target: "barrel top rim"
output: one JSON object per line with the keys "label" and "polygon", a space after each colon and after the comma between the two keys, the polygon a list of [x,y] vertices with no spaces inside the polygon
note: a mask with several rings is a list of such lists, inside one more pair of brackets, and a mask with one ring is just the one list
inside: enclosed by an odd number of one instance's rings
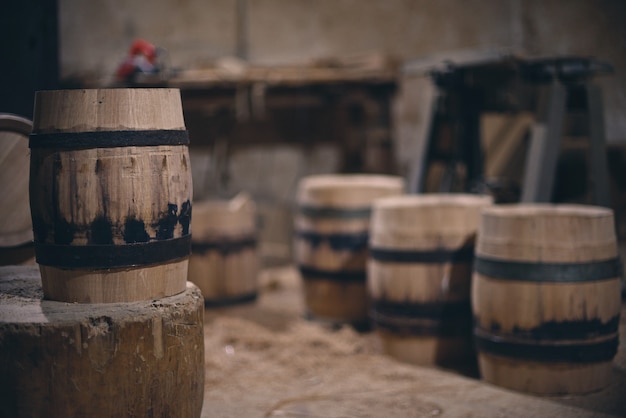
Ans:
{"label": "barrel top rim", "polygon": [[75,94],[82,93],[103,91],[112,92],[118,92],[139,91],[143,92],[164,91],[171,91],[180,93],[180,89],[175,87],[109,87],[111,88],[105,87],[101,88],[95,88],[57,89],[37,90],[35,95],[40,95],[68,93]]}
{"label": "barrel top rim", "polygon": [[484,216],[494,216],[516,218],[544,217],[549,216],[571,216],[594,217],[613,217],[613,209],[597,206],[577,204],[561,204],[539,203],[529,203],[527,204],[502,204],[485,207],[482,211]]}
{"label": "barrel top rim", "polygon": [[372,186],[385,187],[398,187],[402,188],[404,184],[403,178],[399,176],[374,174],[321,174],[303,177],[300,182],[300,187],[307,189],[333,189],[349,187],[368,187]]}
{"label": "barrel top rim", "polygon": [[173,88],[102,88],[96,89],[42,90],[37,92],[34,100],[33,133],[40,134],[58,132],[76,132],[142,130],[182,130],[185,126],[180,90]]}
{"label": "barrel top rim", "polygon": [[446,207],[486,207],[493,204],[493,198],[488,195],[482,195],[458,193],[429,193],[427,194],[415,194],[383,197],[378,199],[374,202],[374,208],[381,209],[396,209]]}
{"label": "barrel top rim", "polygon": [[148,132],[155,131],[153,132],[187,131],[186,127],[181,127],[168,129],[154,128],[137,128],[120,126],[115,128],[101,127],[92,127],[86,130],[82,125],[71,129],[42,129],[34,128],[30,135],[32,137],[40,137],[44,135],[65,134],[65,135],[74,133],[78,134],[103,133],[112,133],[119,132],[123,133],[130,132],[128,133],[141,132]]}

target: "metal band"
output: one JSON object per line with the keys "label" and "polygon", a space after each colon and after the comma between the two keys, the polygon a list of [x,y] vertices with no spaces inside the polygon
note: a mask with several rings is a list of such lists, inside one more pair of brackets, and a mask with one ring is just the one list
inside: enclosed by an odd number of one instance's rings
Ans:
{"label": "metal band", "polygon": [[477,256],[474,262],[474,270],[482,275],[493,278],[537,282],[582,282],[597,281],[621,277],[622,271],[621,259],[617,258],[604,261],[581,263],[548,263],[516,262],[491,259]]}
{"label": "metal band", "polygon": [[473,260],[474,254],[474,247],[462,247],[454,250],[441,248],[427,251],[396,250],[380,248],[370,248],[370,258],[376,261],[384,262],[407,263],[432,263],[465,262],[469,263]]}
{"label": "metal band", "polygon": [[308,242],[313,248],[317,248],[322,242],[328,242],[331,248],[336,251],[359,251],[367,249],[369,236],[367,231],[358,233],[346,234],[322,234],[313,232],[301,231],[297,231],[296,236],[301,239]]}
{"label": "metal band", "polygon": [[471,322],[456,321],[452,322],[418,319],[420,320],[409,320],[405,319],[401,321],[394,318],[388,318],[376,313],[371,313],[370,318],[372,322],[376,327],[400,336],[420,336],[443,337],[464,337],[471,342]]}
{"label": "metal band", "polygon": [[351,219],[369,219],[371,212],[371,207],[351,208],[342,209],[330,207],[298,206],[298,212],[302,215],[309,218],[340,219],[348,220]]}
{"label": "metal band", "polygon": [[83,132],[65,132],[41,134],[30,134],[29,148],[45,148],[74,150],[79,149],[107,148],[137,146],[185,145],[190,144],[187,130],[132,130],[130,131],[105,131]]}
{"label": "metal band", "polygon": [[509,340],[505,338],[485,333],[478,329],[474,329],[474,338],[477,349],[482,352],[505,357],[542,362],[560,362],[581,363],[611,361],[616,354],[619,342],[617,335],[598,342],[587,343],[583,341],[575,343],[570,342],[566,343],[542,342]]}
{"label": "metal band", "polygon": [[135,267],[161,263],[189,257],[191,250],[191,234],[183,237],[144,243],[137,243],[118,245],[86,245],[82,246],[35,243],[36,260],[40,264],[65,269],[105,269]]}
{"label": "metal band", "polygon": [[327,280],[344,283],[365,283],[366,279],[366,271],[337,271],[319,270],[311,267],[299,266],[300,272],[304,280]]}
{"label": "metal band", "polygon": [[251,302],[256,300],[258,296],[258,292],[254,292],[248,293],[238,296],[234,297],[223,298],[217,299],[205,299],[205,307],[220,307]]}
{"label": "metal band", "polygon": [[379,300],[372,303],[370,310],[370,316],[373,322],[379,327],[400,335],[459,336],[471,336],[471,310],[470,301],[421,303],[397,303]]}
{"label": "metal band", "polygon": [[231,240],[225,239],[221,241],[192,242],[191,246],[192,250],[192,253],[204,254],[213,251],[218,252],[224,256],[240,252],[248,248],[253,249],[257,247],[257,239],[254,237],[250,237],[238,240]]}
{"label": "metal band", "polygon": [[471,305],[469,300],[465,300],[450,302],[431,302],[427,303],[411,302],[393,302],[385,300],[373,300],[371,303],[371,309],[376,312],[386,316],[410,318],[420,318],[437,319],[437,320],[462,316],[471,318]]}
{"label": "metal band", "polygon": [[[546,321],[533,328],[525,329],[515,327],[509,335],[511,338],[524,340],[539,341],[562,341],[583,340],[593,338],[604,337],[613,335],[618,332],[620,317],[619,313],[606,322],[602,322],[599,318],[580,320]],[[498,322],[492,322],[489,332],[483,329],[483,332],[498,334],[501,328]],[[476,324],[480,323],[479,317],[473,320]]]}

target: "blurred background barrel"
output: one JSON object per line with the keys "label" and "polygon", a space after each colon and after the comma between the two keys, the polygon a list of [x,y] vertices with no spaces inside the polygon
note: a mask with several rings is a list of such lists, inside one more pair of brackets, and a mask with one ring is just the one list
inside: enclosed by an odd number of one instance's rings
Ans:
{"label": "blurred background barrel", "polygon": [[192,251],[189,263],[189,280],[195,283],[201,290],[207,305],[221,305],[256,300],[258,289],[257,279],[259,267],[257,241],[256,208],[254,203],[247,194],[241,193],[230,200],[208,200],[195,203],[194,208]]}
{"label": "blurred background barrel", "polygon": [[491,206],[483,211],[478,237],[472,288],[472,304],[475,323],[474,335],[479,355],[479,365],[482,378],[488,382],[511,389],[545,395],[586,393],[602,389],[609,383],[612,361],[617,351],[620,304],[620,280],[622,269],[618,254],[613,213],[610,209],[580,205],[520,205]]}
{"label": "blurred background barrel", "polygon": [[470,303],[470,292],[474,246],[481,210],[492,203],[492,197],[464,194],[427,194],[383,198],[374,203],[370,229],[368,272],[368,292],[371,299],[370,313],[386,353],[400,360],[415,364],[463,367],[471,362],[475,364],[472,340],[472,323]]}
{"label": "blurred background barrel", "polygon": [[96,303],[133,301],[160,298],[185,291],[191,240],[190,232],[192,189],[188,150],[188,138],[183,118],[180,94],[177,89],[94,89],[88,90],[39,91],[35,98],[33,129],[31,139],[30,203],[37,261],[40,265],[45,298],[59,301]]}
{"label": "blurred background barrel", "polygon": [[32,129],[32,121],[14,114],[0,113],[0,187],[3,203],[0,207],[0,265],[14,265],[28,263],[34,263],[34,256],[33,237],[29,206],[29,166],[30,152],[28,148],[28,138]]}
{"label": "blurred background barrel", "polygon": [[316,175],[303,178],[298,185],[295,221],[295,258],[303,279],[305,303],[307,315],[318,320],[333,323],[351,323],[358,327],[367,327],[369,321],[367,313],[366,274],[367,246],[372,202],[379,198],[402,194],[405,182],[399,177],[376,175]]}

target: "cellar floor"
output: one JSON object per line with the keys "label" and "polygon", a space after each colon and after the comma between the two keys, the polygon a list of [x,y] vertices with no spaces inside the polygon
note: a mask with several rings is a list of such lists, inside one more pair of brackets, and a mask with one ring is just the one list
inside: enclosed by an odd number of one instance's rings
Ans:
{"label": "cellar floor", "polygon": [[611,384],[604,390],[584,396],[538,397],[506,390],[481,381],[470,372],[416,366],[399,362],[383,354],[376,332],[358,333],[348,326],[338,329],[331,329],[305,319],[299,276],[293,267],[279,267],[264,270],[260,276],[260,294],[255,302],[223,308],[206,308],[205,313],[205,387],[202,417],[435,417],[583,417],[626,416],[626,303],[622,307],[620,330],[620,344],[614,364]]}

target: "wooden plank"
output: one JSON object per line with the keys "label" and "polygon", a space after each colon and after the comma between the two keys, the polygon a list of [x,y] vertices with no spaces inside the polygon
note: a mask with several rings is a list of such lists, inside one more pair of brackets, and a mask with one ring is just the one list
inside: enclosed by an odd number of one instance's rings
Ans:
{"label": "wooden plank", "polygon": [[611,207],[610,186],[608,174],[608,163],[607,158],[602,95],[601,88],[595,85],[587,84],[587,106],[589,119],[590,161],[592,189],[594,203],[601,206]]}
{"label": "wooden plank", "polygon": [[482,132],[485,150],[485,174],[486,178],[495,178],[502,177],[510,166],[513,161],[517,158],[516,152],[520,147],[523,140],[534,120],[534,116],[529,112],[522,112],[515,115],[496,113],[488,113],[482,116],[481,132]]}
{"label": "wooden plank", "polygon": [[542,99],[539,121],[532,128],[530,148],[526,160],[522,194],[521,202],[549,202],[551,199],[562,132],[563,120],[565,114],[566,100],[566,88],[558,82],[554,82],[548,88],[545,95]]}
{"label": "wooden plank", "polygon": [[167,85],[171,87],[188,88],[200,88],[215,85],[250,84],[260,82],[264,82],[270,85],[276,85],[293,86],[310,84],[360,82],[373,83],[395,83],[397,76],[397,72],[391,68],[374,69],[370,68],[322,68],[303,66],[299,67],[246,67],[239,71],[232,71],[226,68],[214,68],[187,70],[181,72],[167,81]]}
{"label": "wooden plank", "polygon": [[425,184],[428,173],[428,155],[433,135],[434,119],[436,115],[436,110],[438,95],[435,88],[426,90],[425,95],[424,102],[430,103],[425,110],[424,120],[426,121],[422,130],[422,135],[415,139],[417,143],[414,150],[413,164],[410,169],[408,190],[412,193],[422,193],[425,189]]}

